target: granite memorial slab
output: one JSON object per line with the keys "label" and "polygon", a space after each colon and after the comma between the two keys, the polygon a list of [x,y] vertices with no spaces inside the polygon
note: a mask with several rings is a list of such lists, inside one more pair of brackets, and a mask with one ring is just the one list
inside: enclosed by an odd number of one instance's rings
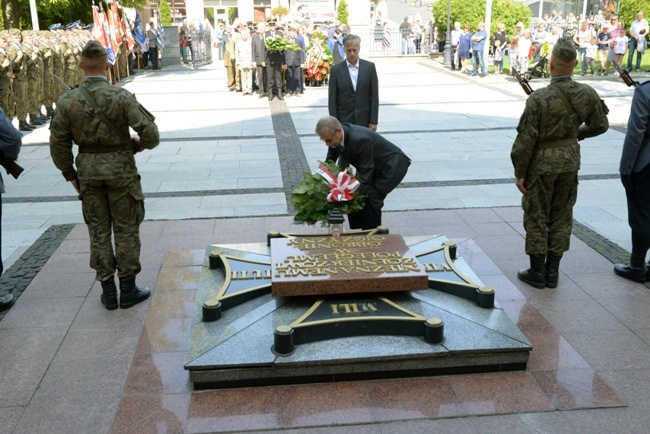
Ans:
{"label": "granite memorial slab", "polygon": [[[399,283],[392,292],[387,284],[384,292],[361,292],[291,296],[273,295],[276,238],[267,245],[253,244],[242,246],[217,245],[208,247],[197,294],[197,308],[194,316],[185,366],[195,389],[199,389],[331,381],[525,369],[532,346],[494,300],[494,290],[483,285],[457,251],[456,245],[443,236],[428,236],[404,238],[389,236],[405,244],[398,250],[414,261],[425,275],[425,283],[405,292]],[[481,251],[471,240],[464,240],[462,250]],[[294,237],[288,236],[280,246],[289,245]],[[288,257],[296,251],[287,250]]]}
{"label": "granite memorial slab", "polygon": [[385,235],[374,234],[366,236],[320,237],[305,237],[275,238],[271,240],[271,255],[272,295],[280,296],[322,295],[348,293],[370,293],[404,291],[428,288],[428,276],[406,244],[401,236],[392,234]]}

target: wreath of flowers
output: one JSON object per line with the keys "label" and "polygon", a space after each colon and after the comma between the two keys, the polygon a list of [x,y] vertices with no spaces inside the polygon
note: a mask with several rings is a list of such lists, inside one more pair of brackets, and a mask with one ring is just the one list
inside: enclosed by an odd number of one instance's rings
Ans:
{"label": "wreath of flowers", "polygon": [[305,174],[302,182],[292,191],[291,201],[296,211],[294,223],[313,225],[319,221],[323,227],[327,224],[326,220],[329,211],[337,207],[342,214],[346,214],[363,209],[365,202],[365,196],[358,193],[359,182],[355,177],[351,168],[341,169],[332,161],[320,162],[318,172],[314,174]]}
{"label": "wreath of flowers", "polygon": [[324,35],[317,33],[312,36],[307,52],[307,65],[305,69],[307,75],[307,79],[317,82],[321,82],[328,78],[331,64],[333,64],[333,55],[326,43]]}
{"label": "wreath of flowers", "polygon": [[267,51],[274,52],[292,51],[296,51],[300,49],[298,46],[288,41],[280,36],[274,36],[276,37],[269,38],[265,40],[265,44]]}

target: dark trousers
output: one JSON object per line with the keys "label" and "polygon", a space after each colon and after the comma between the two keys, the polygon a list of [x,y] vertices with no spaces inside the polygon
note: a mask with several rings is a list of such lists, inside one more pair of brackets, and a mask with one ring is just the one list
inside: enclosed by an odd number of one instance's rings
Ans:
{"label": "dark trousers", "polygon": [[283,85],[282,84],[282,75],[281,71],[282,67],[281,65],[267,65],[267,72],[268,86],[267,84],[268,93],[271,94],[275,93],[279,95],[281,94]]}
{"label": "dark trousers", "polygon": [[157,47],[150,47],[149,50],[149,57],[152,63],[152,69],[158,69],[158,51]]}
{"label": "dark trousers", "polygon": [[267,93],[268,86],[267,83],[267,68],[260,65],[259,64],[256,68],[257,85],[260,93]]}
{"label": "dark trousers", "polygon": [[291,94],[299,93],[303,93],[302,84],[302,74],[303,76],[302,68],[298,65],[289,65],[286,71],[287,92]]}
{"label": "dark trousers", "polygon": [[351,229],[373,229],[381,225],[381,220],[382,210],[384,203],[385,195],[371,185],[369,189],[365,192],[366,198],[365,205],[363,209],[348,215],[348,221]]}
{"label": "dark trousers", "polygon": [[632,252],[644,256],[650,248],[650,164],[641,171],[631,174],[631,188],[626,188],[626,193],[628,209],[628,221],[632,234]]}
{"label": "dark trousers", "polygon": [[455,54],[457,50],[457,46],[452,46],[451,53],[451,69],[453,70],[457,68],[460,69],[460,59],[459,61],[459,65],[456,65],[455,62]]}

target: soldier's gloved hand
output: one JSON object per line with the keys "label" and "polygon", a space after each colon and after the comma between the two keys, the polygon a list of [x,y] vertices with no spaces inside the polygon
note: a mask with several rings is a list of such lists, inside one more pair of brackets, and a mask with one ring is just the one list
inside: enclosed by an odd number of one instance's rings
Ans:
{"label": "soldier's gloved hand", "polygon": [[631,175],[629,174],[627,175],[621,174],[621,181],[626,190],[626,191],[633,192],[633,186],[631,180]]}

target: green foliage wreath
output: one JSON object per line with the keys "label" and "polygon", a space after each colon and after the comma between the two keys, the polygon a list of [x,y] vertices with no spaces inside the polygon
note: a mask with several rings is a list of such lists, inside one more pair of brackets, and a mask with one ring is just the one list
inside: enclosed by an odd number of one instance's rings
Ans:
{"label": "green foliage wreath", "polygon": [[[297,213],[294,218],[294,222],[301,224],[306,224],[313,225],[318,222],[325,227],[328,212],[337,207],[343,215],[351,212],[358,211],[362,209],[365,203],[365,196],[359,194],[355,192],[351,201],[341,202],[327,202],[327,196],[330,190],[326,181],[321,175],[317,174],[305,174],[302,182],[292,192],[291,201]],[[342,169],[330,160],[326,162],[320,162],[329,169],[333,176],[338,176]],[[348,167],[347,171],[350,176],[354,176],[353,171]]]}

